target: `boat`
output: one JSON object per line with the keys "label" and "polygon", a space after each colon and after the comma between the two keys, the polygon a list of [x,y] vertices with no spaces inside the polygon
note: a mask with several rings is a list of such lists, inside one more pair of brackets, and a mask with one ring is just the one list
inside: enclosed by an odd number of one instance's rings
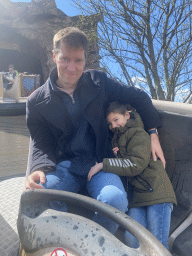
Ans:
{"label": "boat", "polygon": [[40,75],[32,74],[21,73],[16,76],[14,80],[14,82],[10,89],[6,89],[3,85],[3,76],[6,72],[0,72],[0,116],[5,116],[24,115],[26,112],[26,100],[29,95],[36,89],[40,86]]}
{"label": "boat", "polygon": [[[24,184],[25,177],[14,178],[14,186],[10,179],[0,182],[0,187],[1,191],[6,188],[15,187],[20,194],[15,198],[6,193],[6,201],[4,203],[2,211],[4,212],[2,223],[9,222],[11,211],[6,208],[13,209],[12,203],[17,204],[19,210],[16,217],[17,221],[17,230],[18,234],[14,241],[17,239],[18,251],[17,256],[89,256],[97,255],[102,256],[116,255],[121,256],[167,256],[171,255],[178,256],[185,256],[192,255],[192,188],[191,190],[192,170],[192,105],[188,104],[152,100],[160,115],[162,122],[162,126],[158,131],[160,140],[164,153],[166,161],[166,170],[172,182],[177,198],[178,206],[173,208],[169,241],[170,251],[166,250],[160,242],[148,231],[125,214],[117,210],[110,206],[89,197],[84,194],[76,194],[68,192],[51,190],[29,190],[25,191],[22,187]],[[110,218],[118,223],[120,227],[115,235],[110,234],[107,230],[92,221],[92,217],[95,211],[99,212]],[[126,228],[130,232],[140,241],[140,247],[137,249],[131,249],[124,244],[123,237],[123,233]],[[69,212],[59,212],[49,208],[49,202],[52,200],[64,200],[69,206]],[[13,233],[10,228],[7,236]],[[4,188],[1,184],[4,183]]]}

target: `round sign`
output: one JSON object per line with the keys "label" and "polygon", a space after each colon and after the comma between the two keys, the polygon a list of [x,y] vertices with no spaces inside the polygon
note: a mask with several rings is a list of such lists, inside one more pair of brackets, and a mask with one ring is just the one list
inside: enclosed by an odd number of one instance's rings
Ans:
{"label": "round sign", "polygon": [[52,252],[50,256],[67,256],[67,252],[62,248],[58,248],[56,249]]}

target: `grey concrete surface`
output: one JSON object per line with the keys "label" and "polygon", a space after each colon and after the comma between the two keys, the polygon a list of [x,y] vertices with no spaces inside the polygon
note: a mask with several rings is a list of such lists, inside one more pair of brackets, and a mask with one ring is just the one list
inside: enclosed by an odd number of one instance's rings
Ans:
{"label": "grey concrete surface", "polygon": [[24,190],[24,185],[25,177],[18,177],[14,178],[11,178],[0,182],[0,189],[1,193],[0,200],[0,253],[1,256],[17,256],[18,252],[19,244],[19,239],[17,229],[17,220],[19,207],[20,197],[21,195]]}

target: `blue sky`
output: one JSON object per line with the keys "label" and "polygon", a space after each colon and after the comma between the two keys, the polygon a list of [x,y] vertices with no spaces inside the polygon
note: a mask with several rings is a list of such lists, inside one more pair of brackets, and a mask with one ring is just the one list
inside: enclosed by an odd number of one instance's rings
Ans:
{"label": "blue sky", "polygon": [[[63,11],[66,15],[70,16],[74,16],[79,15],[82,13],[75,7],[74,6],[74,5],[72,1],[73,0],[55,0],[57,7],[58,8]],[[118,76],[118,70],[119,68],[117,64],[110,62],[108,62],[108,66],[111,70],[114,75]],[[13,2],[31,2],[31,0],[10,0]]]}
{"label": "blue sky", "polygon": [[55,1],[58,8],[63,11],[66,15],[71,16],[73,16],[81,14],[79,10],[78,9],[74,7],[74,5],[71,0],[57,0]]}

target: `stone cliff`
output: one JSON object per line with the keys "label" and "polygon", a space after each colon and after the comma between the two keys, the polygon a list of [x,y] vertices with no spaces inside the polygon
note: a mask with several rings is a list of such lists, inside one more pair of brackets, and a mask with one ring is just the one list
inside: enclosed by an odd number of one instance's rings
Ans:
{"label": "stone cliff", "polygon": [[[54,65],[52,58],[52,40],[55,33],[61,29],[68,26],[77,26],[81,29],[88,35],[90,44],[88,58],[86,68],[99,68],[99,51],[97,43],[97,26],[98,18],[95,16],[82,17],[82,16],[69,17],[60,10],[58,9],[54,0],[33,0],[29,3],[21,2],[12,2],[9,0],[0,0],[0,48],[1,52],[8,50],[12,50],[13,54],[18,52],[21,54],[29,54],[39,60],[41,65],[44,80],[46,80],[50,71]],[[17,70],[17,63],[10,63],[15,65]],[[4,61],[2,57],[0,61]]]}

